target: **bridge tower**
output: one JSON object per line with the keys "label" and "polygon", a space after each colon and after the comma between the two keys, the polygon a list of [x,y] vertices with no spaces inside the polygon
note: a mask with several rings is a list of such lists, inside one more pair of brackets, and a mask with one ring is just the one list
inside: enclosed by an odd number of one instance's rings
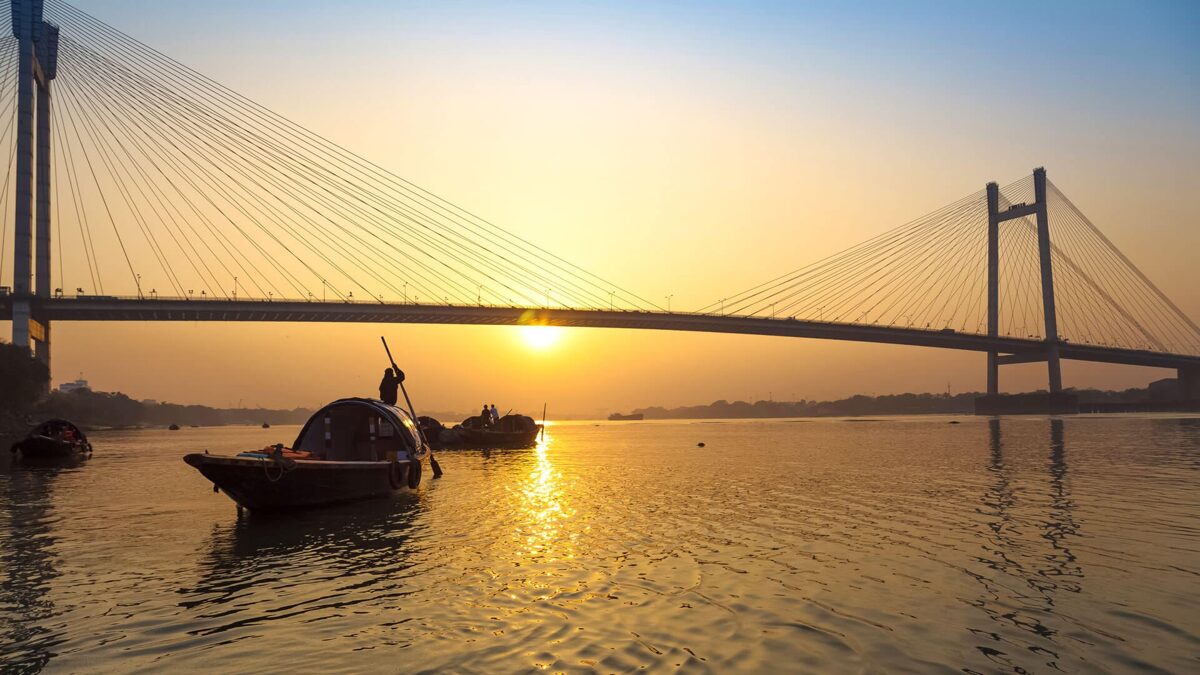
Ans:
{"label": "bridge tower", "polygon": [[[14,202],[15,220],[12,334],[13,344],[32,347],[38,358],[50,366],[50,323],[41,313],[40,301],[51,297],[51,82],[57,74],[58,28],[43,22],[43,0],[11,0],[12,34],[18,39],[17,90],[16,168]],[[34,244],[36,236],[36,267]]]}
{"label": "bridge tower", "polygon": [[999,333],[999,227],[1004,221],[1034,216],[1036,223],[1044,321],[1045,349],[1041,355],[1001,355],[994,351],[988,352],[987,393],[993,396],[998,394],[1000,365],[1045,360],[1048,366],[1049,392],[1057,395],[1062,389],[1059,347],[1052,266],[1045,169],[1040,167],[1033,170],[1034,204],[1016,204],[1001,212],[999,208],[999,187],[994,181],[986,185],[988,216],[988,335],[995,338]]}

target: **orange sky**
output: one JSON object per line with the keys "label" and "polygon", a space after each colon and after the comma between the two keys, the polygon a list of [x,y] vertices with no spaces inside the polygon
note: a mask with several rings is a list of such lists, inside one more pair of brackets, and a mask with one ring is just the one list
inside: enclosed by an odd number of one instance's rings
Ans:
{"label": "orange sky", "polygon": [[[1200,244],[1194,195],[1200,186],[1199,71],[1177,16],[1134,11],[1130,44],[1103,43],[1114,27],[1103,23],[1070,24],[1074,38],[1031,56],[1029,43],[996,46],[969,12],[905,37],[852,13],[762,5],[758,10],[719,6],[670,13],[624,5],[539,13],[531,6],[518,9],[354,6],[360,40],[327,29],[337,12],[302,2],[289,12],[221,3],[219,21],[190,6],[134,8],[120,1],[79,5],[234,89],[421,185],[659,303],[693,309],[864,240],[981,188],[989,180],[1009,182],[1044,164],[1055,183],[1192,318],[1200,315],[1194,258]],[[716,399],[833,398],[858,393],[976,390],[983,387],[983,354],[777,338],[574,329],[549,348],[534,348],[510,327],[389,326],[381,328],[405,353],[400,358],[420,407],[469,410],[486,400],[500,407],[597,415],[638,406],[706,403]],[[340,396],[373,393],[383,363],[377,326],[174,324],[57,324],[54,381],[84,376],[100,389],[124,391],[136,397],[211,404],[312,405]],[[1172,373],[1138,368],[1067,364],[1067,386],[1133,387]],[[1002,371],[1006,389],[1044,388],[1044,366],[1017,366]],[[268,37],[244,27],[279,17]],[[1069,27],[1068,16],[1050,16],[1045,30]],[[837,35],[813,35],[814,20]]]}

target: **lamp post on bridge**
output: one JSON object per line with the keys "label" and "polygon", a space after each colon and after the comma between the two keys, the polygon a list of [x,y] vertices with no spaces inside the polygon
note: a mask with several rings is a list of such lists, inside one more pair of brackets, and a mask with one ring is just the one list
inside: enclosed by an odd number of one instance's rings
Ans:
{"label": "lamp post on bridge", "polygon": [[666,296],[667,308],[667,312],[671,314],[671,300],[674,294],[670,294]]}

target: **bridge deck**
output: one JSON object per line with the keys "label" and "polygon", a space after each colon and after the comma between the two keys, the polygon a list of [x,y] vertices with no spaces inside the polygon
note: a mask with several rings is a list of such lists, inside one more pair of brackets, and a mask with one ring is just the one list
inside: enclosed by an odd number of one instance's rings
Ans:
{"label": "bridge deck", "polygon": [[[1037,356],[1046,346],[1042,340],[1007,337],[995,337],[963,332],[767,318],[692,313],[415,304],[237,300],[206,300],[86,297],[36,300],[35,315],[51,321],[201,321],[397,323],[496,325],[543,324],[561,326],[682,331],[760,335],[867,342]],[[1169,368],[1200,368],[1200,356],[1065,343],[1060,344],[1060,357],[1075,360]],[[0,298],[0,319],[12,319],[12,296]]]}

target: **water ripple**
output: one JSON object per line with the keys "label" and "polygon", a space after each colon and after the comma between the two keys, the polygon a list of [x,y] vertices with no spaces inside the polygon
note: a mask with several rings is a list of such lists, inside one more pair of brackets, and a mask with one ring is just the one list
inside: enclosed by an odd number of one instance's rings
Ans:
{"label": "water ripple", "polygon": [[1023,672],[1116,670],[1194,671],[1200,644],[1198,597],[1200,419],[1118,416],[1068,419],[884,419],[856,425],[837,421],[557,425],[533,451],[441,453],[446,477],[409,496],[288,517],[235,517],[232,506],[178,459],[185,451],[257,448],[295,430],[233,429],[97,433],[94,459],[72,467],[5,466],[0,473],[0,664],[15,672],[170,669],[479,672],[543,669],[557,671]]}

